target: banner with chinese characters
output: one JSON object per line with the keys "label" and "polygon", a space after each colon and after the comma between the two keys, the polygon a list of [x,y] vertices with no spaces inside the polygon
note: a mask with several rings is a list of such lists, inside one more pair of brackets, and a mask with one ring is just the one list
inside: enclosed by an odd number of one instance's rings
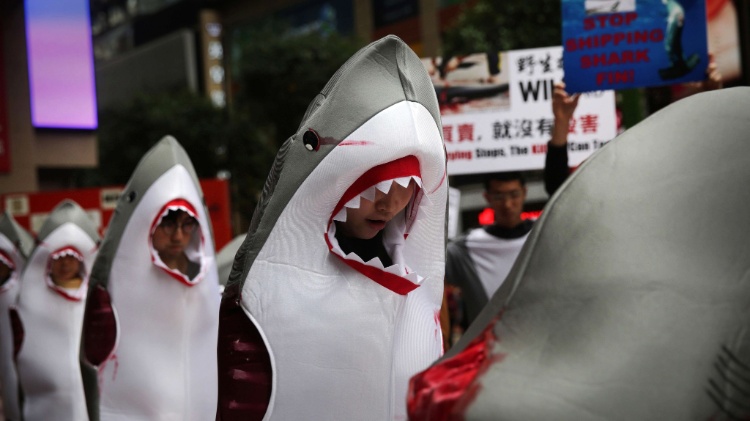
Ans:
{"label": "banner with chinese characters", "polygon": [[[544,168],[547,145],[552,133],[553,118],[551,101],[554,83],[563,79],[562,47],[544,48],[472,55],[456,58],[424,58],[423,63],[432,77],[440,105],[444,137],[448,159],[448,174],[453,175],[521,170],[535,170]],[[569,144],[569,166],[577,166],[592,153],[615,137],[617,128],[614,93],[610,91],[596,91],[583,94],[570,125]]]}
{"label": "banner with chinese characters", "polygon": [[567,89],[571,92],[581,92],[605,89],[619,89],[680,83],[705,79],[708,62],[707,45],[706,0],[562,0],[564,59]]}

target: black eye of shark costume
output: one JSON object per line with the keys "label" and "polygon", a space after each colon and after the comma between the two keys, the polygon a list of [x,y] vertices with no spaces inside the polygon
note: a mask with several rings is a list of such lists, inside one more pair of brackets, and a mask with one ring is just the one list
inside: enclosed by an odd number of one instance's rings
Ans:
{"label": "black eye of shark costume", "polygon": [[549,201],[508,277],[454,349],[433,367],[411,379],[409,420],[750,420],[750,251],[749,185],[750,181],[750,88],[742,87],[698,94],[674,103],[625,132],[587,160]]}
{"label": "black eye of shark costume", "polygon": [[33,246],[33,239],[13,218],[7,211],[0,218],[0,262],[9,268],[9,273],[7,279],[0,280],[0,333],[0,392],[2,392],[2,406],[6,420],[21,420],[18,392],[18,380],[15,365],[13,359],[13,336],[9,316],[10,308],[16,304],[19,288],[19,278],[25,266],[26,260]]}
{"label": "black eye of shark costume", "polygon": [[[377,420],[404,419],[407,379],[442,354],[442,341],[438,315],[442,298],[445,252],[445,213],[447,197],[446,163],[438,105],[430,79],[417,56],[397,37],[387,37],[364,48],[343,65],[309,107],[298,130],[280,149],[245,240],[240,248],[222,302],[219,339],[219,419],[224,421],[253,419],[280,420],[308,419],[343,420]],[[366,200],[371,202],[393,189],[403,194],[407,185],[413,191],[403,211],[394,206],[373,216],[358,217],[370,235],[353,239],[384,251],[371,259],[343,249],[339,229],[353,222],[346,219]]]}
{"label": "black eye of shark costume", "polygon": [[[99,238],[96,227],[82,208],[72,201],[64,201],[54,209],[39,231],[37,245],[32,252],[23,273],[18,300],[14,333],[18,338],[16,359],[18,375],[23,395],[23,420],[48,420],[53,413],[55,419],[68,420],[87,420],[85,401],[78,357],[84,308],[86,276],[89,272],[96,254]],[[81,262],[82,287],[67,290],[56,285],[49,277],[50,261],[66,255],[75,255]]]}
{"label": "black eye of shark costume", "polygon": [[[155,145],[140,161],[123,192],[92,270],[89,294],[83,326],[81,364],[86,384],[87,405],[91,420],[157,420],[166,419],[201,421],[214,418],[216,411],[216,340],[220,299],[210,223],[199,182],[191,162],[185,151],[174,138],[167,136]],[[172,235],[161,235],[162,246],[156,244],[158,227],[167,214],[180,210],[198,222],[185,231],[186,222],[173,227]],[[157,249],[163,246],[166,252],[187,259],[186,272],[170,267]]]}

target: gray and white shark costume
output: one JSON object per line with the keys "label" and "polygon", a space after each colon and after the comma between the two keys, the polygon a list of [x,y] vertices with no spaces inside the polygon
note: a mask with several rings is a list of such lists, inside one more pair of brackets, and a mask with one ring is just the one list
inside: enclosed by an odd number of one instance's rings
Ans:
{"label": "gray and white shark costume", "polygon": [[750,204],[750,88],[742,87],[698,94],[672,104],[632,128],[590,157],[566,182],[547,205],[507,279],[458,344],[437,364],[412,379],[409,409],[411,421],[444,420],[750,420],[750,218],[746,215]]}
{"label": "gray and white shark costume", "polygon": [[[27,421],[48,420],[52,418],[62,421],[83,421],[87,419],[83,386],[78,359],[81,329],[86,296],[88,275],[97,251],[99,237],[96,226],[83,209],[73,201],[67,200],[56,206],[42,226],[37,237],[37,244],[30,256],[22,277],[13,329],[16,336],[16,358],[17,370],[23,396],[23,419]],[[81,262],[81,286],[73,290],[62,288],[53,282],[50,273],[52,259],[71,254]]]}
{"label": "gray and white shark costume", "polygon": [[20,405],[18,393],[19,386],[13,354],[13,334],[9,317],[11,307],[15,306],[20,286],[20,278],[27,259],[35,242],[31,235],[15,221],[9,212],[5,211],[0,218],[0,261],[11,269],[9,277],[0,287],[0,388],[3,410],[6,420],[15,421],[21,419]]}
{"label": "gray and white shark costume", "polygon": [[[167,136],[146,153],[139,163],[121,195],[92,271],[81,349],[81,363],[86,383],[86,394],[90,420],[128,420],[203,421],[215,418],[217,393],[216,346],[220,297],[210,221],[198,179],[188,155],[174,138]],[[195,230],[185,253],[198,269],[197,275],[190,277],[167,267],[151,244],[151,235],[169,210],[184,210],[199,222],[200,228]]]}
{"label": "gray and white shark costume", "polygon": [[[219,339],[219,371],[220,375],[219,420],[405,420],[407,378],[430,364],[443,353],[439,316],[443,287],[447,190],[446,163],[438,105],[431,81],[417,56],[399,39],[390,35],[365,47],[347,61],[312,102],[296,133],[285,142],[278,155],[246,238],[239,251],[222,302]],[[345,218],[347,207],[358,207],[361,195],[372,199],[376,188],[387,192],[394,181],[405,186],[414,179],[418,186],[408,207],[388,223],[384,230],[384,245],[394,264],[384,268],[379,258],[364,262],[359,256],[342,252],[335,237],[336,221]]]}

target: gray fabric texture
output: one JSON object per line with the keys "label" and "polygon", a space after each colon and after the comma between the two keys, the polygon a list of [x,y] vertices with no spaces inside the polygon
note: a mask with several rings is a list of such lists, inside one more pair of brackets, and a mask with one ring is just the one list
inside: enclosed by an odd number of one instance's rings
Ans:
{"label": "gray fabric texture", "polygon": [[476,380],[479,391],[466,410],[465,420],[717,420],[750,418],[750,225],[747,210],[750,205],[750,88],[738,87],[694,95],[668,106],[619,136],[588,159],[555,194],[534,227],[509,276],[461,340],[439,363],[461,351],[488,328],[494,333],[493,362]]}
{"label": "gray fabric texture", "polygon": [[33,237],[22,227],[17,222],[7,209],[0,217],[0,232],[8,238],[18,249],[24,259],[27,259],[34,245]]}
{"label": "gray fabric texture", "polygon": [[90,217],[86,213],[77,203],[71,200],[64,200],[55,207],[43,224],[38,233],[37,237],[39,242],[43,242],[45,238],[60,226],[66,223],[71,222],[81,228],[94,242],[98,243],[100,239],[97,229]]}
{"label": "gray fabric texture", "polygon": [[475,264],[466,245],[466,234],[448,243],[446,253],[446,280],[456,280],[455,284],[461,288],[461,295],[465,310],[465,315],[468,320],[475,320],[481,309],[485,307],[489,300],[475,267]]}

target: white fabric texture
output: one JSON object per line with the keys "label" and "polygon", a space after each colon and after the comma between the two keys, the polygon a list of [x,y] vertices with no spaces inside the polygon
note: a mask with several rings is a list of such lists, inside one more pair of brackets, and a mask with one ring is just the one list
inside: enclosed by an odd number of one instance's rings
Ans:
{"label": "white fabric texture", "polygon": [[471,231],[466,238],[466,246],[473,261],[478,275],[488,298],[491,298],[506,278],[527,238],[528,233],[519,238],[511,239],[502,239],[488,233],[482,228],[478,228]]}
{"label": "white fabric texture", "polygon": [[73,246],[82,253],[84,272],[88,274],[96,254],[96,243],[82,228],[70,221],[54,229],[33,251],[22,276],[17,308],[24,330],[24,338],[17,360],[18,375],[24,396],[23,414],[26,421],[48,421],[53,413],[56,421],[88,421],[79,361],[79,350],[83,316],[85,305],[85,293],[80,300],[69,299],[50,287],[46,280],[50,254],[66,246]]}
{"label": "white fabric texture", "polygon": [[[406,394],[409,377],[427,367],[442,354],[442,340],[438,314],[442,300],[445,252],[445,205],[447,198],[447,182],[444,151],[439,126],[422,104],[404,101],[395,104],[375,115],[333,149],[301,185],[280,216],[249,272],[242,290],[242,307],[264,336],[273,366],[273,391],[265,420],[327,419],[377,421],[406,419]],[[410,155],[418,157],[425,199],[420,207],[422,218],[415,222],[402,246],[403,261],[420,276],[419,287],[405,295],[395,293],[348,266],[328,250],[324,235],[335,206],[352,183],[371,168]]]}
{"label": "white fabric texture", "polygon": [[[113,353],[99,368],[100,420],[119,420],[203,421],[215,418],[217,398],[216,348],[219,304],[218,277],[208,220],[197,187],[184,167],[178,165],[165,172],[145,193],[127,224],[112,263],[107,286],[117,321],[117,341]],[[195,208],[200,228],[193,232],[203,234],[203,274],[190,286],[180,282],[151,261],[150,228],[162,208],[174,199],[185,199]],[[195,256],[200,241],[193,241],[191,255]]]}

